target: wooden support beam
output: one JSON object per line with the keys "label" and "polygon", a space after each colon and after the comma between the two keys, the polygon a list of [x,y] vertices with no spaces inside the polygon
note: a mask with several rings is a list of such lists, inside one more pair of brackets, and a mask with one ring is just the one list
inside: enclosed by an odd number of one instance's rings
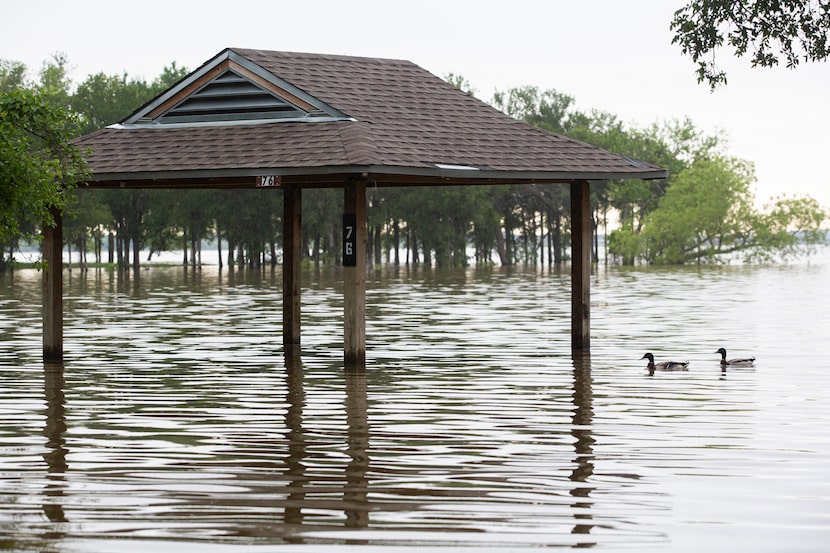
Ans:
{"label": "wooden support beam", "polygon": [[301,277],[302,255],[301,229],[302,193],[301,187],[286,186],[283,191],[284,212],[283,217],[283,249],[284,253],[283,266],[283,345],[288,347],[299,346],[301,339]]}
{"label": "wooden support beam", "polygon": [[590,208],[590,185],[588,181],[577,181],[570,184],[572,255],[572,317],[571,334],[572,350],[590,350],[590,286],[591,264],[591,231]]}
{"label": "wooden support beam", "polygon": [[43,319],[42,337],[43,341],[43,361],[54,362],[63,360],[63,304],[62,275],[63,271],[62,254],[62,218],[59,210],[52,210],[55,226],[44,225],[43,232],[43,259],[44,263],[42,283]]}
{"label": "wooden support beam", "polygon": [[365,368],[365,301],[366,273],[366,183],[363,178],[348,181],[345,187],[343,228],[344,302],[344,359],[346,368]]}

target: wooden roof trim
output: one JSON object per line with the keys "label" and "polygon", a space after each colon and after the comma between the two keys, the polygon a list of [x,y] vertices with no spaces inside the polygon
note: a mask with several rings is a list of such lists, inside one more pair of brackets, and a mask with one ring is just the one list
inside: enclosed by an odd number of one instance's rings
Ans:
{"label": "wooden roof trim", "polygon": [[[148,120],[155,121],[227,71],[231,71],[300,110],[308,113],[321,111],[332,117],[348,119],[348,115],[307,94],[308,98],[303,98],[304,93],[299,89],[295,92],[289,89],[292,87],[288,82],[281,86],[279,77],[229,49],[220,54],[164,93],[156,100],[160,103],[145,105],[127,118],[124,123],[139,124]],[[245,124],[248,120],[240,120],[237,124]]]}
{"label": "wooden roof trim", "polygon": [[260,76],[232,60],[227,61],[229,68],[245,78],[265,89],[286,101],[307,112],[313,111],[320,108],[311,104],[272,82]]}
{"label": "wooden roof trim", "polygon": [[171,109],[185,99],[229,69],[230,60],[225,60],[188,84],[183,88],[157,106],[144,116],[142,118],[156,119]]}
{"label": "wooden roof trim", "polygon": [[629,173],[586,171],[575,172],[507,171],[481,170],[477,171],[381,166],[363,166],[357,165],[305,168],[267,168],[222,170],[157,171],[130,173],[109,173],[93,175],[88,184],[91,188],[143,187],[154,188],[191,186],[198,182],[232,183],[240,187],[256,188],[256,180],[258,176],[277,175],[284,181],[313,184],[318,186],[341,187],[348,176],[363,175],[371,182],[383,186],[392,186],[476,184],[520,184],[567,183],[575,181],[602,181],[622,179],[635,179],[650,180],[668,178],[667,170],[647,170]]}
{"label": "wooden roof trim", "polygon": [[306,112],[317,110],[318,108],[279,86],[253,72],[232,60],[228,59],[223,61],[190,83],[150,111],[145,117],[154,120],[161,116],[209,83],[227,71],[230,70],[236,73],[298,108]]}

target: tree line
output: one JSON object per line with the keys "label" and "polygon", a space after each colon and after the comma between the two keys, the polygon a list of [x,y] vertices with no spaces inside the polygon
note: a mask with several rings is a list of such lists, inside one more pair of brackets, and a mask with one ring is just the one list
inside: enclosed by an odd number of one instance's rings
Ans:
{"label": "tree line", "polygon": [[[219,262],[241,267],[280,263],[282,200],[280,190],[90,190],[80,186],[55,190],[46,182],[29,182],[39,174],[51,174],[53,181],[82,182],[87,175],[77,152],[56,150],[54,145],[119,121],[189,73],[174,62],[151,82],[122,75],[94,74],[74,87],[69,77],[66,56],[58,55],[44,63],[36,80],[20,62],[0,61],[0,200],[10,199],[0,209],[0,270],[9,265],[22,240],[35,236],[51,213],[12,198],[11,192],[29,185],[51,190],[53,204],[66,209],[63,240],[84,267],[91,252],[94,262],[139,267],[141,252],[184,251],[183,263],[199,265],[203,241],[226,245]],[[826,239],[821,229],[828,214],[813,198],[775,198],[765,210],[756,210],[751,192],[753,164],[728,156],[724,136],[705,134],[688,119],[666,121],[641,128],[626,124],[612,113],[576,110],[574,98],[561,92],[526,86],[496,92],[490,101],[495,108],[528,124],[669,169],[667,181],[611,181],[592,184],[593,257],[623,264],[716,262],[736,252],[752,259],[801,253]],[[455,267],[471,263],[526,264],[557,264],[569,259],[569,188],[560,184],[538,185],[374,188],[368,191],[369,261],[374,263],[415,264]],[[344,196],[339,189],[303,190],[303,249],[310,264],[336,265],[340,262],[340,218]],[[31,164],[14,173],[11,161],[27,154],[36,161],[60,160],[57,174]],[[18,120],[32,118],[40,109],[54,137]],[[470,94],[477,93],[464,78],[450,74],[445,79]],[[606,248],[600,248],[598,236],[606,235]]]}

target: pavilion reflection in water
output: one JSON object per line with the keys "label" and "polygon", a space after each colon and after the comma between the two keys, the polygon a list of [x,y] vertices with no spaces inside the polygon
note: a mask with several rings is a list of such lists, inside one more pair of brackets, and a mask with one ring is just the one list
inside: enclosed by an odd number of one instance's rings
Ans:
{"label": "pavilion reflection in water", "polygon": [[[269,527],[239,529],[239,534],[277,537],[288,543],[308,543],[307,532],[332,530],[331,516],[321,517],[320,512],[342,512],[344,517],[337,517],[347,529],[397,530],[386,522],[372,523],[371,512],[414,512],[433,501],[437,492],[426,489],[390,489],[379,479],[373,487],[371,455],[371,431],[366,371],[344,371],[345,452],[348,458],[343,476],[335,477],[312,470],[315,442],[309,438],[304,412],[307,402],[304,373],[300,352],[298,348],[286,352],[284,379],[285,384],[284,443],[286,454],[283,460],[273,459],[271,476],[263,475],[262,489],[251,488],[249,499],[240,501],[251,509],[259,511],[255,518],[260,522],[272,508],[275,514]],[[72,469],[66,459],[71,449],[65,437],[67,428],[64,363],[45,363],[44,367],[46,410],[46,423],[43,433],[46,438],[46,485],[43,491],[43,512],[56,530],[44,533],[44,539],[51,541],[71,536],[72,530],[84,525],[88,510],[78,509],[73,517],[73,493],[67,481]],[[593,438],[591,426],[593,416],[590,353],[574,351],[571,434],[574,439],[573,469],[569,477],[572,515],[575,520],[571,534],[590,534],[593,528],[590,493],[594,490],[590,483],[594,468]],[[212,517],[224,510],[231,514],[240,504],[239,497],[224,499],[220,493],[206,497],[188,497],[189,509],[179,494],[170,501],[176,508],[164,514],[164,519],[183,518],[207,525]],[[478,491],[464,490],[465,499],[477,493],[486,498],[490,490],[482,489]],[[596,543],[589,540],[576,543],[580,547],[592,546]],[[349,543],[364,543],[357,533]],[[373,492],[385,499],[372,499]],[[441,498],[446,498],[447,491],[440,491]],[[211,514],[206,514],[206,505],[210,505]]]}

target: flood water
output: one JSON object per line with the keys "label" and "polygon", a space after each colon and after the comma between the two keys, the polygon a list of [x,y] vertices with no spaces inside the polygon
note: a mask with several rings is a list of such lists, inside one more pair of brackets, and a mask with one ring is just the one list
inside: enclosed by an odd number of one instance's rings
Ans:
{"label": "flood water", "polygon": [[[26,269],[0,276],[0,547],[12,551],[109,552],[235,552],[468,551],[513,551],[581,547],[610,551],[719,551],[822,552],[830,546],[830,250],[791,265],[666,268],[598,268],[592,280],[592,349],[590,355],[572,355],[570,344],[570,279],[567,269],[383,269],[371,272],[367,287],[367,366],[364,374],[345,372],[342,360],[342,283],[337,270],[304,273],[302,351],[285,357],[281,338],[281,272],[153,267],[127,279],[108,272],[65,272],[65,363],[45,366],[41,360],[40,273]],[[659,359],[691,360],[689,371],[647,373],[642,356],[648,350]],[[715,350],[721,346],[732,356],[756,355],[756,367],[721,370]]]}

